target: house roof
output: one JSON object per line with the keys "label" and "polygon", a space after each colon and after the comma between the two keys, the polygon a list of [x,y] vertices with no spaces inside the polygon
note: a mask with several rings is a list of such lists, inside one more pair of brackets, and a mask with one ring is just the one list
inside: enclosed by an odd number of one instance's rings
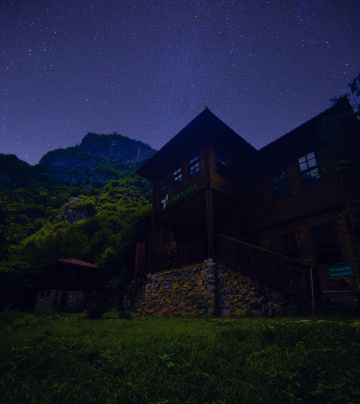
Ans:
{"label": "house roof", "polygon": [[[335,116],[345,111],[353,111],[347,97],[342,97],[332,106],[288,133],[282,136],[259,150],[250,157],[237,166],[232,168],[233,173],[237,173],[246,172],[250,174],[249,168],[251,167],[251,176],[255,177],[263,169],[264,165],[272,166],[278,166],[294,156],[298,157],[316,149],[322,141],[317,134],[318,126],[322,119],[328,116]],[[246,179],[250,179],[249,174]]]}
{"label": "house roof", "polygon": [[206,107],[201,113],[197,116],[166,144],[136,171],[137,174],[151,180],[163,175],[170,165],[179,164],[185,154],[196,152],[203,143],[210,141],[220,144],[226,143],[227,147],[234,148],[239,151],[239,155],[247,155],[256,151],[256,149],[246,141],[222,121]]}

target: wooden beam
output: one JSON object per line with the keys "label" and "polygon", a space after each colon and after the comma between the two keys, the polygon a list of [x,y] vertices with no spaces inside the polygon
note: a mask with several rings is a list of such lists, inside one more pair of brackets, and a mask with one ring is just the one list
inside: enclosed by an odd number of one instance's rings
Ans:
{"label": "wooden beam", "polygon": [[214,257],[214,241],[213,220],[213,214],[212,197],[212,193],[210,188],[208,187],[206,190],[206,203],[207,225],[207,231],[208,253],[208,259],[213,259]]}

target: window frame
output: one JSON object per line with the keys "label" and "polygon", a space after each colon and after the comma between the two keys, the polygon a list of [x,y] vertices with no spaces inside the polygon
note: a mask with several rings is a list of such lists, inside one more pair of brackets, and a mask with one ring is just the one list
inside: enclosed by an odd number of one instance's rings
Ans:
{"label": "window frame", "polygon": [[189,174],[191,178],[200,172],[200,162],[199,155],[197,154],[190,159],[189,160]]}
{"label": "window frame", "polygon": [[306,189],[319,184],[321,181],[321,176],[320,176],[318,164],[315,151],[312,151],[298,158],[298,162],[299,166],[301,181],[304,188]]}
{"label": "window frame", "polygon": [[290,196],[290,193],[287,178],[286,170],[285,165],[281,165],[272,170],[272,184],[274,196],[275,200],[281,200],[286,198]]}
{"label": "window frame", "polygon": [[182,169],[181,165],[178,169],[174,170],[173,171],[173,187],[175,188],[182,184],[183,178]]}
{"label": "window frame", "polygon": [[[343,255],[340,244],[338,238],[338,230],[337,232],[336,222],[326,222],[311,227],[310,229],[312,240],[314,255],[316,259],[317,264],[326,266],[334,264],[343,262]],[[329,257],[334,257],[338,259],[330,260]],[[323,242],[318,242],[321,236]]]}
{"label": "window frame", "polygon": [[248,187],[248,191],[251,209],[257,209],[263,206],[263,195],[261,183],[260,179],[255,179],[251,181],[250,180]]}
{"label": "window frame", "polygon": [[[282,254],[288,257],[290,257],[296,259],[300,259],[301,257],[301,252],[298,233],[297,231],[293,231],[295,232],[291,232],[284,234],[280,235],[280,242]],[[288,248],[284,248],[287,243]],[[284,241],[286,240],[286,243]]]}
{"label": "window frame", "polygon": [[227,175],[227,168],[226,157],[224,153],[220,150],[219,152],[219,149],[216,153],[216,166],[217,174],[225,178]]}
{"label": "window frame", "polygon": [[164,177],[164,178],[160,180],[159,185],[159,193],[160,197],[161,197],[165,196],[168,192],[167,177]]}

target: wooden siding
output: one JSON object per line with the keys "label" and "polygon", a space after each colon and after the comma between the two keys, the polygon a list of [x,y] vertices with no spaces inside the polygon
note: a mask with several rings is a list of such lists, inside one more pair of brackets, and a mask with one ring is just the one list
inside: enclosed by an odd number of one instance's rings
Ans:
{"label": "wooden siding", "polygon": [[[359,279],[359,232],[346,216],[342,215],[348,196],[344,183],[327,178],[320,170],[321,181],[309,187],[304,187],[298,159],[314,151],[319,170],[326,168],[334,159],[328,147],[317,140],[315,134],[316,126],[314,121],[278,140],[258,152],[248,151],[247,153],[236,143],[227,142],[221,138],[221,133],[216,136],[207,137],[202,130],[201,141],[197,139],[192,148],[187,148],[177,139],[182,148],[171,147],[166,149],[158,159],[161,164],[152,163],[153,174],[163,173],[154,179],[153,210],[154,228],[158,229],[160,242],[151,250],[159,255],[202,237],[207,228],[274,252],[283,253],[281,239],[285,235],[296,234],[299,247],[299,259],[309,263],[317,263],[313,237],[313,227],[331,222],[334,226],[343,263],[351,264],[354,271],[354,280]],[[328,271],[328,266],[322,265],[319,269],[323,290],[338,290],[350,288],[349,281],[343,279],[331,280]],[[277,199],[274,191],[273,172],[278,166],[284,166],[288,192],[282,199]],[[257,180],[261,191],[261,204],[253,206],[250,195],[250,188],[252,180]],[[189,159],[199,155],[200,172],[191,176],[189,170]],[[166,177],[167,181],[167,197],[169,202],[164,202],[165,196],[160,196],[160,181]],[[182,171],[182,183],[176,186],[173,183],[173,174],[180,166]],[[206,195],[211,195],[211,224],[207,216]],[[221,155],[227,163],[223,170],[219,170],[217,160]],[[173,157],[165,153],[166,150],[173,150]],[[165,225],[169,225],[165,236]],[[187,144],[190,138],[187,134]]]}
{"label": "wooden siding", "polygon": [[[176,206],[187,196],[191,194],[192,195],[204,189],[206,184],[205,153],[204,148],[201,149],[185,156],[182,161],[175,163],[171,166],[169,166],[163,177],[167,179],[167,192],[169,200],[174,200],[171,205]],[[153,207],[154,215],[162,214],[164,209],[162,201],[166,196],[160,196],[160,182],[163,178],[158,178],[155,182],[154,186],[153,201]],[[199,157],[200,171],[192,176],[190,175],[189,166],[189,160],[197,154],[197,152]],[[182,168],[182,182],[178,186],[174,186],[173,181],[173,172],[179,168]],[[178,201],[173,199],[180,194]]]}
{"label": "wooden siding", "polygon": [[231,166],[235,164],[236,160],[236,155],[233,150],[225,150],[219,146],[210,143],[208,153],[209,163],[210,183],[210,187],[231,199],[238,201],[240,201],[242,198],[241,188],[235,183],[225,176],[220,174],[218,169],[217,160],[217,153],[220,151],[224,156],[226,161],[226,165],[225,170],[228,170]]}
{"label": "wooden siding", "polygon": [[[244,191],[243,193],[244,197],[243,202],[245,207],[249,233],[262,231],[268,228],[278,227],[285,223],[318,216],[324,212],[328,211],[335,215],[342,211],[344,203],[346,191],[342,184],[327,178],[321,174],[321,182],[305,189],[301,180],[301,175],[297,158],[288,161],[284,164],[289,195],[282,199],[276,199],[273,186],[272,177],[272,170],[264,168],[262,175],[258,178],[261,185],[262,201],[262,206],[254,209],[251,206],[249,192],[249,184],[243,183]],[[324,162],[328,160],[327,152],[320,150],[317,154],[320,169],[326,166]]]}

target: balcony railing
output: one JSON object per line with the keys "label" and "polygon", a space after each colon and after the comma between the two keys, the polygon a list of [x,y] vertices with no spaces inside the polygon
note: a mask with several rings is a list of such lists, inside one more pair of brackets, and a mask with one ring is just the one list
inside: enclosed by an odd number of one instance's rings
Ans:
{"label": "balcony railing", "polygon": [[192,242],[179,245],[175,248],[170,249],[162,252],[158,252],[155,256],[151,266],[151,272],[157,272],[171,269],[180,267],[202,261],[207,258],[207,237],[203,237]]}
{"label": "balcony railing", "polygon": [[313,268],[311,264],[275,253],[232,238],[219,234],[215,234],[215,258],[217,262],[220,262],[251,277],[264,284],[287,292],[288,293],[301,298],[306,301],[311,302],[313,298],[313,283],[314,279]]}
{"label": "balcony railing", "polygon": [[233,238],[218,234],[214,234],[214,257],[208,257],[208,242],[207,237],[200,238],[192,242],[180,245],[176,247],[156,254],[153,259],[151,267],[151,272],[158,272],[193,264],[209,258],[214,258],[216,262],[222,263],[245,275],[249,276],[263,284],[285,292],[309,302],[313,301],[314,289],[314,275],[312,265],[295,259],[260,248]]}

